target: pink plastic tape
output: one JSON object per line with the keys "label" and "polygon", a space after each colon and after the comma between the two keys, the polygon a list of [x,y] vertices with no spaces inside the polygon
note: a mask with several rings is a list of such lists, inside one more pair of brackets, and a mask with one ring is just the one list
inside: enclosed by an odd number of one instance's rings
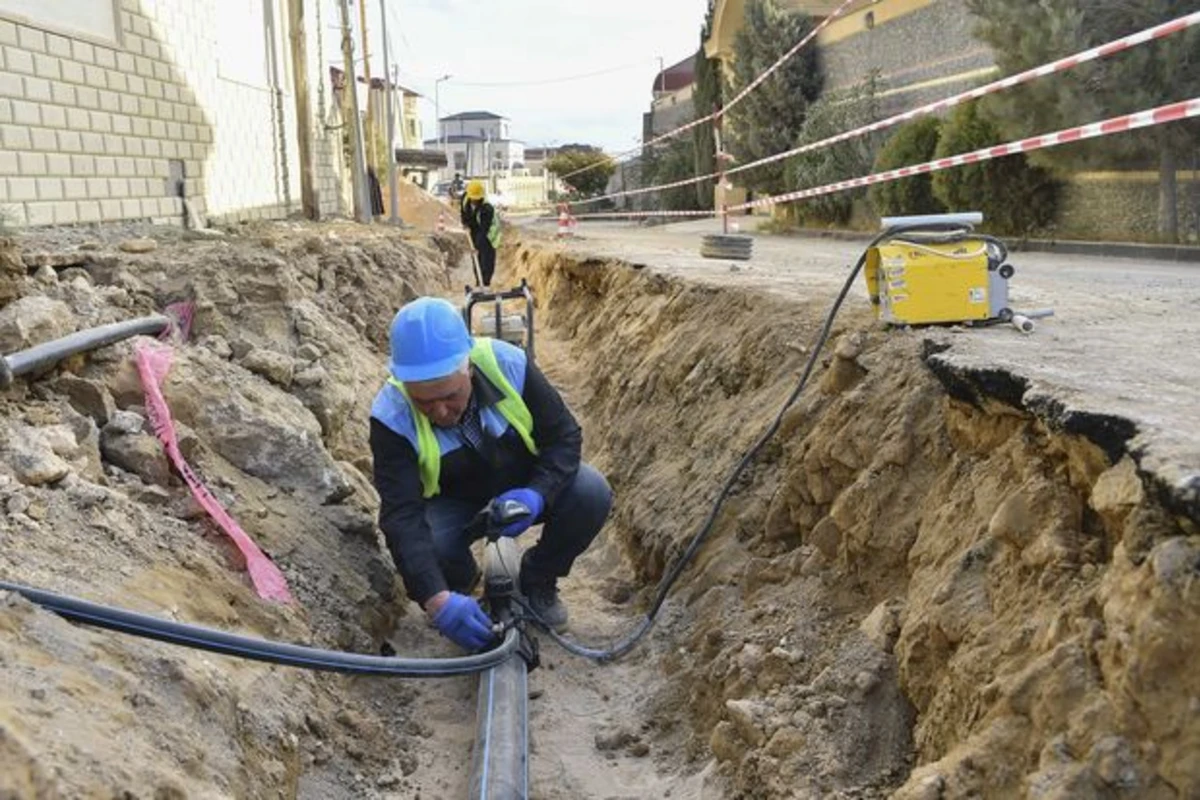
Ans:
{"label": "pink plastic tape", "polygon": [[221,505],[190,466],[181,452],[170,411],[161,390],[161,384],[170,368],[172,359],[172,350],[169,346],[142,344],[136,349],[136,361],[145,396],[148,416],[155,432],[172,462],[187,484],[197,502],[232,540],[244,557],[249,575],[256,591],[261,598],[280,603],[292,603],[293,599],[284,576],[277,567],[258,547]]}

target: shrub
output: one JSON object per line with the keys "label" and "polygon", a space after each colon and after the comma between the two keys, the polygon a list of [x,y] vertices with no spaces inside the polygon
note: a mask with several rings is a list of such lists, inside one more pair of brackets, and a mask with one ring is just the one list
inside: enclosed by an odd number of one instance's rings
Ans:
{"label": "shrub", "polygon": [[[1061,186],[1049,170],[1031,165],[1024,153],[948,169],[933,175],[932,183],[935,196],[951,211],[982,210],[986,229],[1002,234],[1026,235],[1051,224],[1055,218]],[[965,153],[1002,143],[1003,139],[996,125],[983,114],[977,102],[958,108],[943,125],[934,158],[941,158]]]}
{"label": "shrub", "polygon": [[[871,171],[877,139],[871,136],[863,136],[802,154],[789,160],[786,171],[788,186],[792,188],[812,188],[864,175]],[[873,78],[861,86],[846,92],[828,93],[811,106],[798,138],[798,144],[812,143],[867,124],[877,118],[877,104],[875,100],[875,82]],[[843,224],[851,219],[855,202],[866,196],[866,189],[854,189],[820,196],[800,201],[793,207],[799,219],[822,223]]]}
{"label": "shrub", "polygon": [[[926,117],[904,124],[884,143],[874,163],[874,172],[881,172],[930,161],[936,153],[942,122],[935,117]],[[869,195],[872,208],[880,216],[942,213],[946,206],[933,194],[932,175],[924,174],[872,186]]]}

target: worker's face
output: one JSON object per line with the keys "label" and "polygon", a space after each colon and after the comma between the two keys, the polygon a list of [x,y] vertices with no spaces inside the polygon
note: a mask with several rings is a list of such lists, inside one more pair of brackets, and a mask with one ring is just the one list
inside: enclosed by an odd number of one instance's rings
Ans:
{"label": "worker's face", "polygon": [[456,373],[449,377],[430,381],[405,383],[405,388],[412,403],[436,426],[446,428],[452,427],[459,422],[468,404],[472,389],[469,373]]}

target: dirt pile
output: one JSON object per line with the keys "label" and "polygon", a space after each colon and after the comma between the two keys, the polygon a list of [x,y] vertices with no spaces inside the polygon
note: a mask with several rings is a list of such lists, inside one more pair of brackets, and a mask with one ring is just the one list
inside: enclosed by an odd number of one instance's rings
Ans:
{"label": "dirt pile", "polygon": [[[961,333],[882,333],[863,309],[849,308],[839,323],[819,380],[787,415],[779,435],[754,466],[719,519],[717,532],[683,580],[650,650],[663,676],[644,714],[657,753],[683,753],[700,765],[714,758],[730,797],[1188,797],[1200,792],[1197,660],[1200,649],[1200,547],[1196,520],[1166,511],[1128,453],[1108,454],[1096,441],[1064,431],[1049,413],[994,399],[995,376],[958,373],[943,353]],[[794,302],[685,281],[531,244],[508,252],[508,277],[528,277],[538,293],[540,317],[566,342],[589,386],[576,401],[588,423],[589,447],[618,492],[611,536],[626,563],[610,572],[652,582],[698,523],[728,470],[773,415],[794,382],[827,297]],[[612,578],[598,582],[614,613],[634,614],[631,585]]]}
{"label": "dirt pile", "polygon": [[[419,230],[428,233],[437,233],[439,218],[446,228],[452,230],[459,227],[459,219],[456,210],[448,203],[441,200],[410,181],[401,179],[398,184],[400,198],[399,214],[404,223],[414,226]],[[389,202],[387,188],[383,187],[385,208]]]}
{"label": "dirt pile", "polygon": [[[193,344],[177,348],[164,391],[178,424],[185,456],[244,528],[283,570],[298,601],[294,607],[271,606],[255,597],[233,548],[205,519],[151,435],[130,341],[71,360],[33,382],[20,380],[0,397],[0,573],[5,579],[199,624],[337,649],[374,653],[405,606],[377,541],[366,442],[368,404],[383,378],[387,325],[396,307],[417,294],[447,286],[443,252],[390,233],[343,226],[272,225],[243,227],[241,235],[194,241],[179,232],[153,231],[159,246],[140,255],[121,251],[118,232],[46,231],[2,249],[0,263],[24,265],[12,278],[14,300],[0,311],[0,338],[6,351],[62,333],[159,311],[178,300],[194,303]],[[244,662],[74,626],[12,595],[0,599],[0,795],[20,797],[140,796],[361,797],[386,789],[419,791],[415,750],[428,729],[410,714],[414,688],[398,682],[360,681]]]}

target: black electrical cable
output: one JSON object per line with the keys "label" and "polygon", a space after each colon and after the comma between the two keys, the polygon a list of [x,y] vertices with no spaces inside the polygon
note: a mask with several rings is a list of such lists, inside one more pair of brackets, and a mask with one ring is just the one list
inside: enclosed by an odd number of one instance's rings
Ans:
{"label": "black electrical cable", "polygon": [[307,669],[365,675],[418,678],[454,676],[481,672],[501,664],[517,652],[520,635],[516,629],[509,629],[499,646],[487,652],[453,658],[412,658],[373,656],[334,651],[249,637],[98,604],[0,580],[0,591],[15,592],[69,620],[155,640],[247,659]]}
{"label": "black electrical cable", "polygon": [[[971,232],[971,227],[960,223],[919,224],[891,227],[874,238],[866,247],[845,281],[826,317],[798,382],[767,429],[743,456],[727,478],[702,525],[662,580],[648,611],[635,628],[613,644],[603,647],[583,645],[564,637],[542,620],[535,610],[522,599],[517,598],[529,618],[559,645],[570,653],[602,662],[612,661],[631,651],[650,630],[670,590],[711,533],[718,515],[744,470],[778,430],[787,411],[796,401],[804,389],[814,369],[819,355],[827,341],[834,321],[857,276],[865,264],[868,252],[882,242],[909,231],[941,232],[963,235]],[[1003,252],[1003,245],[989,237],[981,237],[998,244]]]}

